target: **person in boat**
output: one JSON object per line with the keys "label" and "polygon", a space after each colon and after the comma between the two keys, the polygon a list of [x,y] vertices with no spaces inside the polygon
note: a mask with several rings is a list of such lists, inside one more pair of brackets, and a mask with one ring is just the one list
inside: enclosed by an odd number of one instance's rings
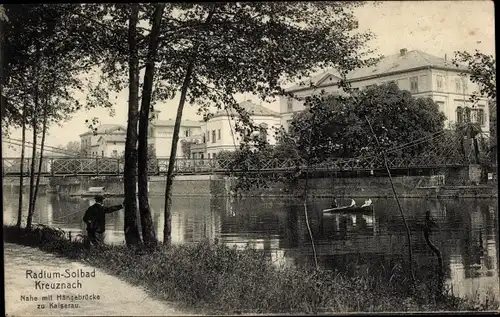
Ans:
{"label": "person in boat", "polygon": [[354,199],[351,199],[351,205],[348,207],[356,207],[356,203]]}
{"label": "person in boat", "polygon": [[94,196],[95,203],[88,208],[85,213],[83,220],[87,226],[87,233],[90,244],[96,246],[102,246],[103,244],[105,228],[105,214],[111,213],[119,210],[124,208],[124,204],[117,205],[106,207],[103,206],[105,197],[101,195]]}
{"label": "person in boat", "polygon": [[331,208],[335,208],[339,207],[337,202],[336,198],[334,198],[332,204],[331,203]]}
{"label": "person in boat", "polygon": [[360,207],[366,207],[371,205],[372,203],[371,199],[367,199],[366,201],[365,199],[365,203]]}

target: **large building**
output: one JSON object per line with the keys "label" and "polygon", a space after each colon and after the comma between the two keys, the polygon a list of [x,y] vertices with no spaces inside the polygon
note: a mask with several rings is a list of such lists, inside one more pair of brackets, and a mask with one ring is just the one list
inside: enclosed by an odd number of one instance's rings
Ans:
{"label": "large building", "polygon": [[[103,157],[120,157],[123,153],[125,148],[126,134],[126,127],[116,124],[104,124],[99,126],[93,131],[89,131],[80,135],[81,143],[81,150],[83,155]],[[153,147],[157,157],[170,157],[175,120],[160,120],[159,115],[160,111],[152,111],[148,134],[148,144]],[[192,141],[201,135],[201,123],[199,122],[186,120],[181,122],[180,135],[177,151],[177,157],[183,157],[181,145],[181,141],[186,139]]]}
{"label": "large building", "polygon": [[[414,97],[430,97],[439,105],[439,109],[445,114],[446,118],[445,126],[451,129],[455,123],[464,121],[469,113],[464,111],[465,106],[473,109],[470,113],[471,120],[480,123],[484,132],[489,134],[489,115],[487,98],[481,98],[474,109],[469,99],[472,93],[479,91],[477,84],[472,83],[465,67],[456,67],[446,57],[442,58],[428,54],[418,50],[408,51],[402,48],[398,54],[387,56],[380,61],[376,65],[357,69],[347,74],[347,80],[353,88],[361,89],[369,86],[392,82],[397,84],[400,89],[410,91]],[[306,81],[284,90],[298,97],[304,97],[319,93],[323,91],[328,94],[341,94],[342,92],[338,85],[340,77],[335,70],[328,70],[318,75],[310,78]],[[289,97],[281,97],[280,102],[281,123],[287,130],[294,113],[304,110],[303,102]]]}
{"label": "large building", "polygon": [[[237,123],[236,111],[232,109],[230,110],[221,110],[214,114],[210,119],[203,123],[201,132],[203,141],[192,146],[193,158],[216,158],[218,153],[222,151],[233,151],[239,148],[240,142],[240,134],[234,130]],[[276,144],[275,136],[273,132],[273,128],[279,128],[281,123],[280,118],[280,114],[248,100],[237,104],[249,113],[251,118],[255,124],[265,128],[268,131],[265,136],[270,144]]]}

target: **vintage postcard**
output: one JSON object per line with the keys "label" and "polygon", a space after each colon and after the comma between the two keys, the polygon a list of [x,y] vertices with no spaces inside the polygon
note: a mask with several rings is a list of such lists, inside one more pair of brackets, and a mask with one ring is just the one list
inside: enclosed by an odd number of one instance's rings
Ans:
{"label": "vintage postcard", "polygon": [[100,3],[0,4],[0,95],[2,114],[2,155],[5,316],[139,316],[308,314],[458,312],[500,312],[500,301],[495,28],[493,1],[283,1],[251,2]]}

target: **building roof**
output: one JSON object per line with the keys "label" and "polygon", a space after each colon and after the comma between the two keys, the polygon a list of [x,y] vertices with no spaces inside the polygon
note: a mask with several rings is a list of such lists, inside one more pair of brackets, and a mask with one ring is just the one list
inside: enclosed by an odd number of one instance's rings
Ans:
{"label": "building roof", "polygon": [[107,134],[115,131],[119,129],[120,129],[124,132],[122,133],[126,133],[126,129],[124,126],[116,124],[102,124],[95,128],[98,129],[94,131],[90,130],[82,134],[79,135],[82,136],[90,134]]}
{"label": "building roof", "polygon": [[[375,65],[356,69],[348,73],[346,77],[348,81],[354,81],[366,78],[407,71],[422,68],[436,68],[460,71],[467,71],[467,67],[457,67],[449,60],[443,58],[428,54],[419,50],[406,51],[404,55],[404,48],[397,54],[389,55],[384,57]],[[329,69],[325,71],[289,88],[284,91],[291,91],[305,89],[311,85],[317,85],[325,84],[328,78],[335,77],[340,80],[340,74],[334,69]]]}
{"label": "building roof", "polygon": [[[171,119],[167,119],[169,120],[156,120],[154,123],[155,126],[174,126],[175,124],[175,120]],[[182,120],[181,123],[181,127],[201,127],[201,123],[197,121],[186,120]]]}
{"label": "building roof", "polygon": [[[267,116],[280,117],[280,114],[267,108],[260,105],[258,105],[254,103],[249,100],[239,103],[238,105],[249,113],[250,115],[255,116]],[[221,110],[217,112],[216,112],[212,118],[216,117],[227,116],[228,112],[225,110]],[[238,113],[233,109],[229,109],[230,114],[232,114],[236,115]]]}

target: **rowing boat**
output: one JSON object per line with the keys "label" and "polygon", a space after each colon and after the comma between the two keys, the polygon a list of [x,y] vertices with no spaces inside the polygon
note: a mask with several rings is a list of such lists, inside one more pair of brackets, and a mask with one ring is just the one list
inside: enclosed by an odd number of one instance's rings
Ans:
{"label": "rowing boat", "polygon": [[333,208],[325,209],[324,208],[323,213],[369,213],[373,212],[373,205],[368,205],[370,206],[345,206]]}

